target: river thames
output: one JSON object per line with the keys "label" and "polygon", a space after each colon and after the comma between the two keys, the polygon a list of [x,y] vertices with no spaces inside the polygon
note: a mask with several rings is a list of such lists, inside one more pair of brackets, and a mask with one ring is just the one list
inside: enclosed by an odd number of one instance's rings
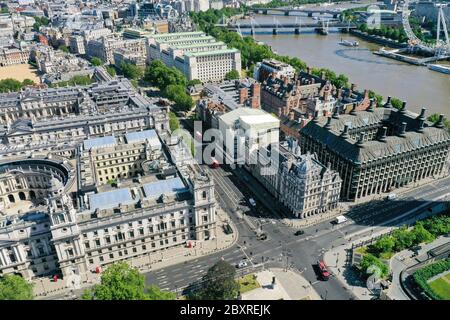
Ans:
{"label": "river thames", "polygon": [[[311,31],[306,30],[299,35],[295,35],[292,31],[285,34],[281,32],[277,35],[272,35],[270,30],[263,30],[254,36],[255,40],[266,43],[278,54],[298,57],[312,67],[323,67],[348,76],[350,83],[356,83],[358,90],[370,89],[386,97],[391,96],[407,101],[408,109],[417,112],[423,107],[428,108],[428,114],[435,113],[442,113],[450,117],[450,75],[430,70],[426,67],[415,66],[375,55],[371,52],[378,50],[380,46],[363,40],[351,35],[331,31],[327,36],[319,35]],[[270,23],[276,19],[281,23],[298,21],[299,17],[286,16],[254,15],[254,23]],[[359,47],[346,47],[339,44],[340,39],[355,40],[359,42]],[[312,19],[305,17],[301,17],[301,24]],[[244,35],[248,34],[250,30],[241,30]]]}

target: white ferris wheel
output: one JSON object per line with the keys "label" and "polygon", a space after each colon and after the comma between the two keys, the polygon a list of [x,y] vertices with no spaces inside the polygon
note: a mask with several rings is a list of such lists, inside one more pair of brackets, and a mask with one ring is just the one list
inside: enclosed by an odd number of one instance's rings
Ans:
{"label": "white ferris wheel", "polygon": [[410,46],[424,49],[428,51],[434,51],[436,55],[450,55],[450,43],[448,34],[447,23],[448,17],[447,19],[444,13],[444,8],[450,4],[437,4],[438,11],[437,24],[437,35],[435,43],[427,43],[418,38],[413,31],[410,24],[409,19],[411,12],[410,7],[410,3],[415,2],[415,0],[404,0],[402,11],[402,21],[405,32],[409,40],[408,42]]}

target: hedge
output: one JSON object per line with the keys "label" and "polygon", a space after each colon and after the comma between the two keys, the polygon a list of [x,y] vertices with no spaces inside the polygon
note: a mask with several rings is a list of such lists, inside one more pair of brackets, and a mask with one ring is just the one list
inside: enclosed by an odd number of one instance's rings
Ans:
{"label": "hedge", "polygon": [[439,261],[423,268],[417,271],[413,275],[413,279],[426,294],[430,297],[435,300],[444,300],[432,290],[427,281],[431,278],[450,269],[450,258]]}

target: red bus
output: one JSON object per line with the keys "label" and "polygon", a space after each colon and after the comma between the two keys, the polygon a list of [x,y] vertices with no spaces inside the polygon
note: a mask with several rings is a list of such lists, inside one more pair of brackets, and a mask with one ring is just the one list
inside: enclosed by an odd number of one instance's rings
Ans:
{"label": "red bus", "polygon": [[318,261],[317,264],[318,267],[320,272],[320,277],[321,275],[322,280],[327,281],[329,279],[330,275],[330,274],[327,269],[327,267],[323,261]]}
{"label": "red bus", "polygon": [[211,159],[213,160],[211,165],[209,166],[214,169],[219,167],[219,162],[214,158]]}

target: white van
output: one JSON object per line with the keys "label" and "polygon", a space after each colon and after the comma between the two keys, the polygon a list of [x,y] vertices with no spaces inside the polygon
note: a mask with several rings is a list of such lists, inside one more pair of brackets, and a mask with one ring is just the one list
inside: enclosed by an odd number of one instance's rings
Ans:
{"label": "white van", "polygon": [[393,200],[397,198],[397,194],[393,193],[391,193],[387,196],[387,200]]}
{"label": "white van", "polygon": [[340,224],[345,222],[349,220],[346,217],[342,216],[337,216],[335,220],[333,221],[337,224]]}
{"label": "white van", "polygon": [[250,197],[249,202],[252,206],[256,206],[256,203],[254,199],[252,197],[251,199]]}

